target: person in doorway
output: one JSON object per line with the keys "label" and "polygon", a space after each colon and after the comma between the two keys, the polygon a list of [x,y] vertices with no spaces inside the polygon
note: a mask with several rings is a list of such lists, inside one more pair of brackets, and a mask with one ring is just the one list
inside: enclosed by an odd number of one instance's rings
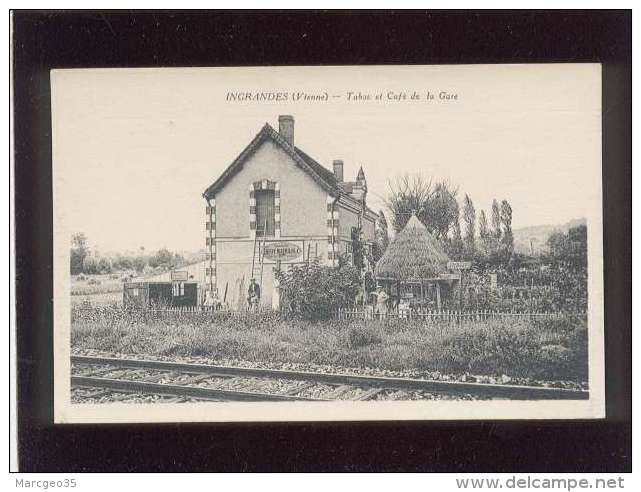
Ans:
{"label": "person in doorway", "polygon": [[260,286],[256,282],[254,278],[251,278],[248,290],[248,303],[250,310],[254,309],[259,305],[261,293],[260,290]]}
{"label": "person in doorway", "polygon": [[389,296],[383,289],[381,285],[378,285],[374,294],[376,296],[375,313],[378,317],[378,318],[382,319],[386,317],[387,313],[387,303]]}

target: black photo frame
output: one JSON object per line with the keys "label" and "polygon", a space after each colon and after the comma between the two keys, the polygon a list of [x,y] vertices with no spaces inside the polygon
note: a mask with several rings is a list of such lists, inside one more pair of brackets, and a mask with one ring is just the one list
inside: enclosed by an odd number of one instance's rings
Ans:
{"label": "black photo frame", "polygon": [[[623,472],[631,470],[631,27],[631,11],[97,11],[15,11],[11,12],[13,69],[15,207],[18,445],[20,472],[289,471],[562,472]],[[53,425],[53,337],[51,115],[49,72],[52,68],[113,67],[321,65],[533,63],[594,62],[603,63],[603,191],[606,381],[607,418],[601,420],[417,422],[91,425]]]}

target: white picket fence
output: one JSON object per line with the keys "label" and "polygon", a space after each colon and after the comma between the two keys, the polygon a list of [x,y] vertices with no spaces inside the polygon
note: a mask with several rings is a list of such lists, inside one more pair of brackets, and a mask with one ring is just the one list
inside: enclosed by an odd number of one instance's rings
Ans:
{"label": "white picket fence", "polygon": [[557,319],[563,316],[563,313],[534,312],[507,312],[485,311],[467,311],[445,310],[418,309],[389,311],[384,315],[375,314],[373,308],[350,308],[348,309],[338,309],[335,313],[335,319],[377,319],[381,318],[416,319],[427,321],[484,321],[494,319],[514,319],[518,318]]}
{"label": "white picket fence", "polygon": [[[385,318],[392,319],[422,320],[428,322],[483,321],[497,319],[558,319],[564,316],[564,313],[536,312],[523,312],[471,311],[418,309],[404,310],[390,310],[384,315],[375,314],[373,308],[370,306],[366,307],[339,308],[334,313],[334,319],[345,320],[358,319],[369,320]],[[152,306],[145,309],[139,309],[131,308],[131,310],[143,313],[147,316],[177,316],[201,313],[207,313],[214,317],[221,316],[242,316],[251,313],[266,313],[273,312],[271,308],[262,306],[251,310],[247,309],[237,310],[221,307],[217,308],[199,305],[200,306]],[[93,308],[89,306],[78,306],[74,309],[91,311]]]}

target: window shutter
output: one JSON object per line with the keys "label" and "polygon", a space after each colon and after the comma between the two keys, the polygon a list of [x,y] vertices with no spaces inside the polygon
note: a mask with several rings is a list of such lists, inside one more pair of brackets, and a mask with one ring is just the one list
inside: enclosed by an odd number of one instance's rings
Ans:
{"label": "window shutter", "polygon": [[255,192],[256,206],[256,234],[259,236],[274,236],[275,230],[275,195],[273,190],[261,190]]}

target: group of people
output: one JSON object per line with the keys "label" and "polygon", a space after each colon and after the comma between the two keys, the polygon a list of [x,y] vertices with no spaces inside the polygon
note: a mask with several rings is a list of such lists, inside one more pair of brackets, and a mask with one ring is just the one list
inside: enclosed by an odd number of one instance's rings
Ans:
{"label": "group of people", "polygon": [[375,298],[374,311],[375,316],[383,318],[387,315],[388,311],[388,301],[390,297],[380,284],[372,294]]}
{"label": "group of people", "polygon": [[[378,285],[375,291],[371,293],[374,301],[374,312],[376,316],[382,318],[387,316],[391,299],[390,295],[385,291],[381,285]],[[261,286],[257,283],[255,278],[251,278],[247,292],[247,306],[249,310],[256,310],[260,304],[261,296]],[[222,303],[218,297],[217,292],[207,291],[203,305],[209,307],[216,309],[222,308]],[[273,308],[277,309],[280,295],[278,281],[275,279],[274,291],[272,294],[272,300]],[[399,309],[402,307],[399,303]]]}
{"label": "group of people", "polygon": [[[249,310],[253,310],[257,309],[260,303],[261,295],[261,286],[256,282],[255,278],[251,278],[247,293],[247,306]],[[213,307],[214,309],[218,309],[222,307],[222,303],[219,298],[216,291],[207,291],[203,305],[207,307]],[[276,280],[275,283],[272,304],[276,303],[275,308],[279,307],[277,305],[279,297],[279,287]]]}

